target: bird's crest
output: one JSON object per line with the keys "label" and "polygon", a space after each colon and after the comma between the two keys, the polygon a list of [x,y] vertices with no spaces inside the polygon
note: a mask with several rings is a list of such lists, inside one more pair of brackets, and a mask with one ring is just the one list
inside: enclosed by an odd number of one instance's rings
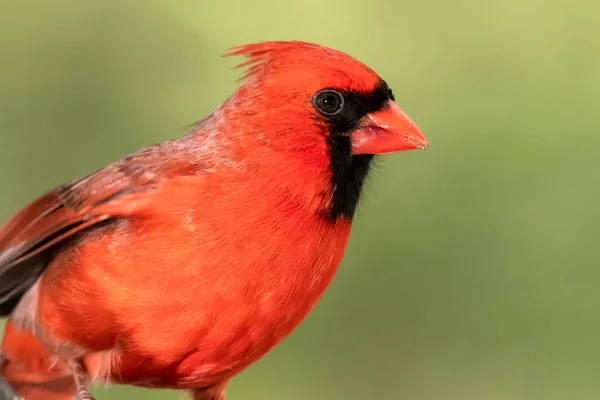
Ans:
{"label": "bird's crest", "polygon": [[305,56],[310,53],[320,52],[323,56],[335,54],[340,52],[312,43],[297,41],[265,41],[257,43],[244,45],[231,48],[223,57],[236,56],[242,56],[247,57],[245,61],[234,68],[246,68],[245,74],[239,81],[243,80],[262,71],[274,61],[287,58],[291,56],[300,58],[301,56]]}

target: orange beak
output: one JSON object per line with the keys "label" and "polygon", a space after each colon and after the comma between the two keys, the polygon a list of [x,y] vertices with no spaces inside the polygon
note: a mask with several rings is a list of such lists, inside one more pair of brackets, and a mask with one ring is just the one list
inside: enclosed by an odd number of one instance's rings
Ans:
{"label": "orange beak", "polygon": [[429,147],[428,142],[415,124],[394,101],[389,100],[386,106],[383,110],[369,114],[365,117],[360,127],[351,133],[351,138],[354,154],[362,154],[383,155],[403,151],[419,149],[423,149]]}

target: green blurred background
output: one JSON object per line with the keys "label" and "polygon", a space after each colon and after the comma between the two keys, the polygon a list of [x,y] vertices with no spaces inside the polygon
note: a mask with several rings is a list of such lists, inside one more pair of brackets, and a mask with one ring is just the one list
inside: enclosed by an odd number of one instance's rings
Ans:
{"label": "green blurred background", "polygon": [[[377,70],[395,90],[398,102],[417,123],[432,144],[428,151],[399,154],[381,160],[356,223],[346,256],[333,284],[309,318],[281,345],[230,383],[229,400],[361,399],[463,400],[600,399],[600,270],[594,246],[600,237],[600,112],[600,3],[591,1],[541,0],[445,1],[441,0],[217,1],[0,1],[0,222],[48,188],[83,175],[143,146],[183,135],[187,126],[217,107],[235,88],[240,72],[230,68],[240,60],[219,58],[231,46],[262,40],[298,39],[318,42],[350,53]],[[117,387],[96,389],[98,399],[178,399],[179,393]]]}

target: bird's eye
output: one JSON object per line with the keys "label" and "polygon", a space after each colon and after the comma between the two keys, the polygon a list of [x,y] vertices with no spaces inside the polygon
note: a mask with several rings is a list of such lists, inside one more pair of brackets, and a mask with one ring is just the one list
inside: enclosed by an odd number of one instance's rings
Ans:
{"label": "bird's eye", "polygon": [[323,114],[328,115],[333,115],[337,114],[343,110],[344,104],[344,99],[342,95],[337,91],[328,89],[319,92],[314,96],[313,103],[317,110]]}

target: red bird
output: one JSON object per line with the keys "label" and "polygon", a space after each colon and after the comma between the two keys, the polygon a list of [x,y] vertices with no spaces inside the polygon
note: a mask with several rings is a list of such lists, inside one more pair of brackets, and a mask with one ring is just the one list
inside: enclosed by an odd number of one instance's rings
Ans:
{"label": "red bird", "polygon": [[2,377],[25,399],[92,399],[85,386],[90,379],[148,387],[190,390],[195,400],[222,400],[228,380],[264,355],[290,333],[312,309],[332,279],[345,249],[355,211],[373,156],[429,146],[420,131],[395,102],[391,89],[373,70],[344,53],[306,42],[264,42],[234,48],[228,55],[246,55],[247,72],[239,89],[184,137],[142,149],[86,177],[50,191],[21,210],[0,229],[0,315],[9,317],[3,341]]}

